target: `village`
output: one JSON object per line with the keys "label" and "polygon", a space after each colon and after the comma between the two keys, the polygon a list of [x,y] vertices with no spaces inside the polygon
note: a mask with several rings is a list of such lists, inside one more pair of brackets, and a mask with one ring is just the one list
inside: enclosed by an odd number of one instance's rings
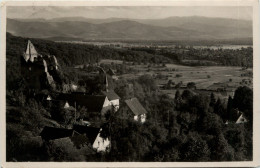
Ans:
{"label": "village", "polygon": [[[106,62],[104,60],[102,64],[77,66],[76,69],[83,69],[92,66],[92,70],[87,75],[94,77],[99,77],[99,84],[101,88],[100,92],[92,94],[87,94],[84,90],[80,90],[78,85],[74,83],[63,85],[61,91],[57,91],[57,84],[61,80],[58,74],[60,70],[59,64],[55,56],[44,56],[38,53],[29,39],[27,44],[27,48],[21,59],[21,63],[22,73],[30,89],[30,94],[47,107],[53,104],[59,104],[62,110],[68,111],[74,115],[69,123],[62,126],[62,127],[54,122],[53,127],[45,126],[40,134],[43,142],[53,142],[64,139],[68,139],[79,149],[85,145],[90,147],[97,152],[109,152],[111,148],[111,138],[109,124],[110,117],[116,113],[121,109],[120,112],[125,114],[120,117],[130,119],[136,122],[145,123],[147,119],[147,115],[150,112],[146,110],[137,98],[133,96],[129,98],[122,100],[110,86],[110,81],[116,81],[128,78],[127,74],[118,75],[110,68],[104,69],[106,64],[119,64],[123,63],[119,61]],[[126,63],[132,68],[139,68],[138,72],[134,78],[144,74],[143,72],[154,74],[153,78],[165,84],[159,84],[160,91],[170,95],[176,99],[176,92],[180,92],[179,95],[188,90],[195,94],[205,94],[210,97],[214,94],[227,102],[229,97],[233,97],[236,88],[224,83],[215,83],[208,87],[204,88],[196,86],[195,82],[189,82],[185,84],[178,78],[182,77],[176,75],[176,79],[167,77],[167,75],[163,75],[159,70],[167,67],[150,67],[148,71],[142,71],[143,66]],[[248,122],[242,112],[236,109],[237,119],[233,119],[236,124],[242,124]],[[182,73],[179,67],[172,72]],[[130,82],[127,87],[133,90],[133,86]],[[229,124],[230,120],[226,120],[224,124]],[[179,127],[175,132],[180,133]],[[186,74],[191,72],[186,70]],[[124,107],[122,109],[122,103]],[[40,91],[45,90],[45,92]]]}
{"label": "village", "polygon": [[[38,91],[48,88],[51,90],[55,90],[56,86],[55,81],[60,80],[57,79],[58,63],[55,56],[49,56],[45,57],[37,53],[36,49],[30,41],[28,41],[27,48],[21,60],[22,65],[21,65],[24,77],[25,78],[30,89],[31,94],[44,104],[59,103],[66,110],[70,111],[75,114],[74,124],[67,125],[66,128],[49,127],[45,126],[40,135],[44,141],[54,141],[57,139],[66,138],[70,138],[73,143],[78,147],[86,145],[90,145],[98,152],[109,152],[111,143],[110,140],[109,131],[107,127],[107,123],[109,119],[109,116],[118,111],[120,107],[120,102],[125,104],[127,108],[126,110],[131,118],[137,122],[144,123],[146,120],[146,111],[137,98],[133,97],[122,102],[121,102],[120,98],[113,90],[109,90],[108,76],[112,77],[113,80],[117,80],[114,72],[110,68],[107,72],[101,67],[97,66],[98,72],[93,74],[100,76],[104,80],[101,84],[103,89],[99,94],[89,95],[84,92],[77,91],[77,85],[69,85],[65,91],[55,93],[58,94],[54,99],[51,94],[41,93]],[[77,118],[77,111],[80,107],[87,109],[88,117]]]}

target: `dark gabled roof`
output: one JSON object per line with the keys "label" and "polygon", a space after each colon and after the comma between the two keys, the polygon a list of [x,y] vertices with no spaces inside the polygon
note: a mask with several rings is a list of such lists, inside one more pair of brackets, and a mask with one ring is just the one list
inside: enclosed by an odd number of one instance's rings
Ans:
{"label": "dark gabled roof", "polygon": [[125,102],[130,109],[135,115],[139,115],[147,113],[147,112],[141,104],[137,98],[130,98],[132,99],[125,100]]}
{"label": "dark gabled roof", "polygon": [[94,95],[76,94],[60,94],[58,97],[59,100],[64,100],[68,101],[68,102],[71,106],[75,106],[75,101],[77,107],[79,106],[87,108],[87,111],[92,112],[100,112],[102,110],[105,100],[106,96],[102,95]]}
{"label": "dark gabled roof", "polygon": [[40,132],[40,137],[41,135],[42,139],[49,141],[47,140],[61,139],[59,138],[71,137],[73,135],[74,131],[75,130],[62,128],[57,128],[45,126],[41,133]]}
{"label": "dark gabled roof", "polygon": [[47,99],[49,95],[44,93],[38,93],[40,94],[36,94],[35,97],[37,100],[42,101]]}
{"label": "dark gabled roof", "polygon": [[121,98],[113,91],[111,91],[105,92],[107,91],[102,91],[102,93],[106,96],[107,96],[109,101],[119,99]]}
{"label": "dark gabled roof", "polygon": [[86,136],[89,140],[91,144],[93,144],[97,136],[100,131],[100,128],[91,127],[87,126],[77,125],[73,125],[73,129],[79,133],[81,134],[85,134]]}
{"label": "dark gabled roof", "polygon": [[109,69],[107,72],[107,74],[112,75],[110,76],[116,75],[114,71],[110,68]]}

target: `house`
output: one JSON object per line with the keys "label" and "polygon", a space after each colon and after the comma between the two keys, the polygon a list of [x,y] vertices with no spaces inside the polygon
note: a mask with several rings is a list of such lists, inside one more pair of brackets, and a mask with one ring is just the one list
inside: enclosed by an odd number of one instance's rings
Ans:
{"label": "house", "polygon": [[141,121],[139,122],[144,123],[146,120],[146,116],[147,112],[143,106],[141,104],[137,98],[130,98],[132,99],[125,100],[125,102],[127,106],[133,114],[134,116],[134,120],[137,121]]}
{"label": "house", "polygon": [[230,115],[233,117],[228,118],[230,119],[223,122],[227,125],[232,124],[236,123],[234,124],[242,124],[248,122],[248,121],[244,115],[243,112],[239,111],[236,107],[236,109],[233,109],[232,112],[234,114]]}
{"label": "house", "polygon": [[119,106],[119,101],[120,97],[113,91],[102,91],[102,94],[106,96],[107,96],[107,97],[111,104],[114,108],[115,113],[117,110],[118,112]]}
{"label": "house", "polygon": [[47,93],[39,93],[35,95],[35,98],[39,101],[51,101],[52,99],[51,95]]}
{"label": "house", "polygon": [[80,134],[78,133],[72,129],[58,128],[51,127],[45,126],[41,133],[40,134],[40,135],[44,141],[48,141],[58,139],[70,137],[72,137]]}
{"label": "house", "polygon": [[76,91],[78,88],[78,86],[74,84],[71,84],[71,89],[72,91]]}
{"label": "house", "polygon": [[60,139],[65,139],[69,138],[76,148],[77,146],[78,150],[86,145],[92,146],[91,147],[98,152],[105,152],[109,151],[110,147],[110,142],[108,136],[105,135],[108,135],[101,132],[103,132],[102,128],[88,127],[89,126],[74,125],[72,129],[59,128],[49,127],[45,126],[40,135],[43,138],[41,139],[48,142],[50,141],[54,141]]}
{"label": "house", "polygon": [[93,148],[94,149],[98,152],[105,152],[109,151],[110,147],[110,141],[108,135],[109,134],[103,133],[107,130],[100,128],[93,127],[87,126],[75,125],[74,124],[73,129],[81,134],[85,135],[87,137],[88,141]]}
{"label": "house", "polygon": [[105,115],[111,111],[112,110],[112,106],[110,102],[107,97],[108,96],[102,95],[86,95],[85,93],[77,92],[73,92],[75,93],[67,94],[60,94],[57,99],[65,101],[65,103],[64,108],[68,108],[71,106],[77,109],[81,107],[85,107],[91,118],[89,119],[96,120],[105,119]]}
{"label": "house", "polygon": [[71,107],[68,102],[67,100],[64,105],[64,108],[67,109]]}
{"label": "house", "polygon": [[236,121],[236,124],[240,124],[248,122],[247,121],[247,120],[242,113]]}
{"label": "house", "polygon": [[52,99],[50,95],[47,95],[47,96],[46,100],[51,101]]}

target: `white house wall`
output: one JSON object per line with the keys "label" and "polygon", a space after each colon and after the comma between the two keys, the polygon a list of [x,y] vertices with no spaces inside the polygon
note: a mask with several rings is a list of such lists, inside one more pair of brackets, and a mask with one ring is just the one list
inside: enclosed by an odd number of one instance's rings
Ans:
{"label": "white house wall", "polygon": [[119,99],[114,99],[116,100],[111,100],[110,103],[115,107],[115,111],[117,111],[119,108]]}
{"label": "white house wall", "polygon": [[138,121],[138,116],[136,114],[134,117],[135,122],[136,121]]}
{"label": "white house wall", "polygon": [[77,85],[71,84],[71,89],[74,91],[76,91],[78,87]]}
{"label": "white house wall", "polygon": [[141,117],[141,123],[144,123],[146,120],[146,114],[142,114]]}
{"label": "white house wall", "polygon": [[143,115],[135,115],[134,118],[135,121],[141,121],[141,123],[144,123],[146,120],[146,114],[141,114]]}
{"label": "white house wall", "polygon": [[53,99],[48,95],[49,96],[45,99],[48,100],[49,100],[49,101]]}
{"label": "white house wall", "polygon": [[105,138],[100,137],[100,132],[97,136],[97,137],[93,144],[93,148],[97,150],[97,152],[103,152],[107,151],[108,148],[109,150],[110,142],[108,138],[104,139]]}
{"label": "white house wall", "polygon": [[110,105],[110,102],[106,96],[103,106],[104,107],[106,107]]}
{"label": "white house wall", "polygon": [[240,115],[240,116],[236,122],[236,124],[246,123],[248,121],[242,116],[244,115]]}
{"label": "white house wall", "polygon": [[69,108],[70,106],[68,102],[66,102],[64,106],[64,108]]}

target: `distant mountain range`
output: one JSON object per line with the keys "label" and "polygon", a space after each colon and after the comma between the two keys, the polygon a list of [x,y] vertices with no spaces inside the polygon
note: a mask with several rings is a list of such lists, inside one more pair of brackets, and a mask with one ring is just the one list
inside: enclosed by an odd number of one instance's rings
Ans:
{"label": "distant mountain range", "polygon": [[190,17],[172,17],[161,19],[131,19],[119,18],[97,19],[93,19],[81,17],[68,17],[51,19],[47,20],[43,19],[7,19],[7,31],[14,35],[33,38],[42,38],[54,40],[174,40],[216,40],[239,39],[252,39],[252,21],[246,20],[240,20],[221,18],[212,18],[196,16]]}

